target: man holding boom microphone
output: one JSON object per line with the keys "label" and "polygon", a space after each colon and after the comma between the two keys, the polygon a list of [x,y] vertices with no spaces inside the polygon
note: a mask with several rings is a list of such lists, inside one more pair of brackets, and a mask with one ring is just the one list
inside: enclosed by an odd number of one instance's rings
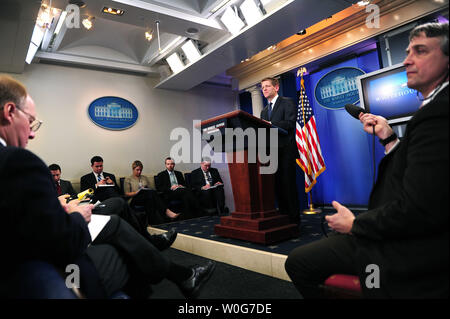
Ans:
{"label": "man holding boom microphone", "polygon": [[[422,105],[409,122],[403,139],[399,141],[385,119],[368,113],[360,113],[359,117],[365,131],[378,137],[385,148],[386,156],[380,161],[378,178],[370,196],[368,211],[355,216],[350,210],[336,201],[332,203],[338,213],[326,217],[328,224],[336,233],[328,237],[294,249],[289,255],[284,266],[292,281],[304,298],[319,298],[323,296],[320,286],[332,274],[347,274],[359,276],[364,298],[448,298],[449,266],[448,212],[447,203],[449,188],[448,74],[449,70],[448,39],[448,24],[430,23],[418,26],[411,31],[407,55],[403,63],[406,67],[409,88],[416,89],[424,97]],[[366,280],[370,274],[366,269],[378,269],[379,285],[368,285]]]}

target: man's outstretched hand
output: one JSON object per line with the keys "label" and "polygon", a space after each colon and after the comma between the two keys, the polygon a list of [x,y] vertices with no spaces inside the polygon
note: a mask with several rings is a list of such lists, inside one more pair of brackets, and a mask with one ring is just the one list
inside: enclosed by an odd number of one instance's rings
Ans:
{"label": "man's outstretched hand", "polygon": [[337,210],[337,213],[332,215],[326,216],[325,218],[328,223],[329,227],[336,231],[340,233],[351,234],[351,229],[353,225],[353,221],[355,218],[354,214],[346,207],[335,201],[332,202],[333,207]]}

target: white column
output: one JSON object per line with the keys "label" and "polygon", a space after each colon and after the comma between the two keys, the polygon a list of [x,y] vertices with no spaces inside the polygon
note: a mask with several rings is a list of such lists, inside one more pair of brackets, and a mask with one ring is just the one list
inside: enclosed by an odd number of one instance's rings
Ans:
{"label": "white column", "polygon": [[261,90],[258,86],[254,86],[246,90],[251,93],[252,105],[252,111],[254,116],[259,118],[262,110],[264,108],[262,95],[261,94]]}

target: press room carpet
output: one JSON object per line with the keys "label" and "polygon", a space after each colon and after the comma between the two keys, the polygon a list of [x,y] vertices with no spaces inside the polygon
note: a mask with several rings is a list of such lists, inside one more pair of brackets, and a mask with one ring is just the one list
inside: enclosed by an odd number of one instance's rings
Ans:
{"label": "press room carpet", "polygon": [[[291,282],[275,278],[224,263],[217,262],[216,270],[200,294],[199,299],[297,299],[302,298]],[[322,214],[313,215],[301,215],[300,237],[269,245],[265,245],[214,235],[214,225],[220,223],[220,216],[206,216],[194,219],[157,225],[153,227],[165,230],[175,228],[179,233],[211,240],[274,253],[286,255],[296,247],[320,239],[330,231],[323,216],[337,212],[332,208],[323,208]],[[170,282],[165,280],[159,284],[154,286],[150,299],[182,299],[183,297],[176,286]],[[171,248],[164,252],[175,262],[187,266],[204,262],[205,258]],[[355,214],[360,209],[354,208]]]}
{"label": "press room carpet", "polygon": [[[264,275],[220,262],[217,262],[216,268],[209,281],[205,284],[197,299],[299,299],[301,296],[290,282]],[[162,282],[152,287],[153,292],[150,296],[150,299],[185,299],[175,284],[167,280],[163,280]],[[179,264],[188,266],[190,265],[203,263],[208,259],[171,248],[163,252],[172,260]]]}
{"label": "press room carpet", "polygon": [[325,215],[335,213],[335,210],[325,208],[321,214],[313,215],[301,215],[300,237],[294,238],[281,242],[276,243],[269,245],[258,244],[236,239],[228,238],[217,236],[214,232],[214,224],[220,224],[220,216],[208,216],[187,220],[158,225],[154,225],[153,227],[165,230],[175,228],[179,233],[187,235],[225,243],[268,252],[287,255],[295,248],[301,245],[320,239],[326,233],[330,231],[323,219]]}

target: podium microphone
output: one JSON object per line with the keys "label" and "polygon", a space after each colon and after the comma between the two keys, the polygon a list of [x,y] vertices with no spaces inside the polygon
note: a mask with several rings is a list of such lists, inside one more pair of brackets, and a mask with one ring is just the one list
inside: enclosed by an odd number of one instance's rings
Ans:
{"label": "podium microphone", "polygon": [[359,115],[361,112],[364,113],[368,113],[368,111],[367,110],[360,107],[356,106],[352,104],[346,104],[345,106],[345,110],[354,118],[359,120]]}

